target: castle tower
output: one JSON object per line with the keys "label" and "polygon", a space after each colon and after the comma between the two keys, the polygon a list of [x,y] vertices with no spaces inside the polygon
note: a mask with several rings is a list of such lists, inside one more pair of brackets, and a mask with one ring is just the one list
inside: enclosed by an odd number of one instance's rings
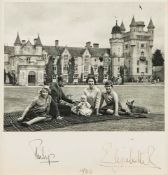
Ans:
{"label": "castle tower", "polygon": [[[123,44],[124,42],[122,38],[122,32],[120,27],[118,25],[116,20],[116,24],[112,29],[112,33],[111,31],[112,37],[110,40],[111,51],[112,59],[112,73],[114,77],[118,77],[120,74],[120,66],[123,66],[124,65],[123,50]],[[123,31],[123,28],[122,29]]]}
{"label": "castle tower", "polygon": [[41,40],[39,36],[39,33],[38,36],[35,42],[36,52],[37,55],[41,55],[42,53],[42,45]]}
{"label": "castle tower", "polygon": [[17,33],[17,35],[16,39],[14,43],[14,49],[15,55],[17,55],[21,52],[20,51],[22,45],[19,35],[19,33]]}
{"label": "castle tower", "polygon": [[135,19],[133,16],[130,26],[130,31],[128,34],[127,39],[124,39],[124,54],[126,55],[127,59],[125,60],[125,64],[128,69],[128,74],[130,78],[134,78],[136,80],[140,78],[146,79],[147,78],[152,75],[152,54],[153,36],[153,32],[154,26],[152,21],[151,19],[148,26],[148,30],[147,32],[145,31],[144,30],[145,25],[143,21],[135,21]]}

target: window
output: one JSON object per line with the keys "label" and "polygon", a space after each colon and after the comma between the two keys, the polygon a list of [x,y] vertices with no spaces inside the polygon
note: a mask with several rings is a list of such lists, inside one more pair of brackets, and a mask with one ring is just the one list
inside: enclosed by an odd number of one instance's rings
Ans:
{"label": "window", "polygon": [[105,57],[104,60],[104,62],[108,62],[109,58],[108,60],[108,57]]}
{"label": "window", "polygon": [[142,56],[144,56],[144,52],[142,50],[141,55]]}
{"label": "window", "polygon": [[148,61],[146,61],[146,65],[148,65]]}
{"label": "window", "polygon": [[137,68],[137,73],[139,73],[139,68]]}
{"label": "window", "polygon": [[85,64],[84,68],[84,72],[88,72],[89,70],[89,66],[86,66]]}
{"label": "window", "polygon": [[76,73],[78,70],[78,65],[75,65],[75,69],[74,67]]}
{"label": "window", "polygon": [[125,47],[125,49],[128,49],[128,44],[126,44]]}
{"label": "window", "polygon": [[53,66],[53,70],[56,70],[56,66]]}
{"label": "window", "polygon": [[68,55],[64,55],[64,60],[68,60]]}
{"label": "window", "polygon": [[139,60],[137,60],[137,65],[139,65]]}
{"label": "window", "polygon": [[144,48],[144,44],[141,44],[141,48]]}
{"label": "window", "polygon": [[30,57],[27,57],[27,62],[30,63]]}
{"label": "window", "polygon": [[98,65],[94,65],[94,70],[96,73],[98,69]]}
{"label": "window", "polygon": [[118,62],[120,62],[120,58],[118,58]]}
{"label": "window", "polygon": [[104,71],[108,71],[108,66],[104,66]]}
{"label": "window", "polygon": [[148,73],[148,68],[146,68],[146,73]]}
{"label": "window", "polygon": [[64,71],[68,71],[68,65],[64,65],[63,69]]}

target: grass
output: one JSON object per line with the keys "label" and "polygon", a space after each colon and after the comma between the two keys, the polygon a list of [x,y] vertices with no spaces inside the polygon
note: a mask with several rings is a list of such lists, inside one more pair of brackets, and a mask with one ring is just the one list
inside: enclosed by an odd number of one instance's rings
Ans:
{"label": "grass", "polygon": [[[54,131],[92,131],[160,131],[164,130],[164,86],[149,86],[115,86],[114,89],[118,93],[122,104],[125,105],[126,99],[134,99],[136,105],[149,107],[151,113],[158,114],[153,116],[153,117],[141,119],[127,119],[116,121],[116,120],[97,123],[82,124],[70,126],[68,127],[55,129]],[[10,112],[22,110],[30,103],[35,96],[37,96],[40,89],[40,87],[5,87],[4,92],[4,112]],[[64,88],[65,94],[72,94],[73,96],[72,98],[78,101],[85,87],[81,86],[68,86]],[[100,90],[104,90],[104,86],[99,86]]]}

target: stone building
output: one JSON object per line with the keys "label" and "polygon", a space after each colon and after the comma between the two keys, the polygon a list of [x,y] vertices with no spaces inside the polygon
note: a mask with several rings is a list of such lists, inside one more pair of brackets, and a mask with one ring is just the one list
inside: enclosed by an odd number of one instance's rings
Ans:
{"label": "stone building", "polygon": [[73,83],[84,82],[89,74],[93,73],[97,81],[102,82],[113,77],[117,78],[121,76],[125,80],[133,79],[137,79],[138,77],[142,77],[146,78],[152,75],[152,51],[154,35],[154,27],[155,29],[151,18],[146,30],[144,30],[145,25],[143,21],[135,21],[135,18],[133,17],[130,25],[130,29],[127,33],[123,21],[119,27],[116,20],[116,25],[113,27],[111,32],[112,36],[109,40],[110,48],[100,48],[98,43],[91,44],[91,42],[87,42],[84,47],[74,47],[60,46],[59,40],[55,40],[55,46],[46,46],[42,45],[41,41],[39,36],[35,39],[33,44],[29,41],[21,40],[18,33],[13,47],[5,46],[5,67],[6,71],[14,71],[16,75],[17,79],[17,84],[22,85],[44,85],[45,70],[45,66],[47,63],[50,56],[54,57],[53,62],[53,67],[54,71],[53,76],[53,81],[56,81],[57,75],[62,75],[67,83],[70,81],[69,76],[70,76],[71,60],[74,59],[73,72]]}

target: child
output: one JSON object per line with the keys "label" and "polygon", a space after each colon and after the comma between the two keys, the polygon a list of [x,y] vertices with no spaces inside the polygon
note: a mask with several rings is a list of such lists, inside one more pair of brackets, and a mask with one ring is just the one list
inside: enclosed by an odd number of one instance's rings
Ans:
{"label": "child", "polygon": [[87,99],[85,95],[82,95],[81,98],[81,102],[76,106],[72,108],[72,112],[73,112],[78,115],[86,116],[90,116],[92,113],[91,105],[87,102]]}
{"label": "child", "polygon": [[[106,80],[105,85],[106,92],[102,92],[100,106],[100,112],[103,114],[109,114],[114,115],[114,116],[119,118],[119,114],[128,114],[128,112],[126,112],[126,110],[122,108],[121,103],[119,101],[117,93],[113,90],[113,86],[111,81],[107,81]],[[105,106],[101,108],[102,105],[104,101],[106,102],[106,106]]]}
{"label": "child", "polygon": [[57,104],[53,102],[53,101],[50,95],[49,94],[49,88],[46,86],[44,86],[40,91],[40,95],[34,100],[32,102],[25,110],[20,118],[17,119],[17,121],[22,122],[23,125],[28,126],[29,126],[35,123],[42,121],[46,121],[52,119],[51,115],[49,115],[50,113],[50,106],[52,102],[52,108],[54,103],[54,105],[54,109],[52,109],[52,111],[55,110],[55,112],[54,114],[56,115],[57,119],[62,119],[62,117],[60,117],[58,108]]}

